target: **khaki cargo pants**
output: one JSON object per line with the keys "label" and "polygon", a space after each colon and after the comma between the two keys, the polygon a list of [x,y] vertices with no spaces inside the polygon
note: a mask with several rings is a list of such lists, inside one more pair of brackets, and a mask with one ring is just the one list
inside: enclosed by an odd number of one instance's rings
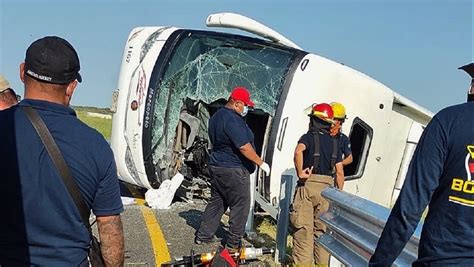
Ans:
{"label": "khaki cargo pants", "polygon": [[320,194],[326,187],[333,186],[334,182],[332,176],[316,175],[312,174],[306,181],[304,185],[298,184],[296,190],[290,214],[290,221],[296,231],[293,234],[293,251],[292,255],[295,264],[299,266],[311,266],[314,264],[321,266],[327,266],[329,263],[329,254],[319,243],[315,242],[315,238],[318,238],[326,232],[326,227],[319,218],[321,214],[328,210],[329,204]]}

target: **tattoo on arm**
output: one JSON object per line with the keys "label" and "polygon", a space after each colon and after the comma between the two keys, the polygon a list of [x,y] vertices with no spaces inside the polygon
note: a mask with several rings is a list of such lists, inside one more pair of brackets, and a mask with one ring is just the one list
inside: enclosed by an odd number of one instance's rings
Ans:
{"label": "tattoo on arm", "polygon": [[106,267],[113,266],[123,266],[124,262],[124,243],[123,228],[120,215],[116,215],[112,216],[97,216],[98,229],[100,240],[100,245],[103,259]]}

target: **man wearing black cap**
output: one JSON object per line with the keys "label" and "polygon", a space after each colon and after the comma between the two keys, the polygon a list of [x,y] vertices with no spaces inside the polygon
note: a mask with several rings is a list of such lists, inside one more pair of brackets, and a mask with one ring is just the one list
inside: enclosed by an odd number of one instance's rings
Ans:
{"label": "man wearing black cap", "polygon": [[[64,39],[57,37],[45,37],[32,43],[26,52],[25,62],[20,65],[20,77],[25,86],[25,99],[16,106],[4,111],[0,112],[0,125],[4,128],[0,132],[0,172],[2,176],[0,180],[0,214],[4,215],[0,221],[0,266],[38,265],[43,266],[89,266],[88,255],[90,236],[82,211],[86,210],[87,215],[90,209],[97,216],[97,220],[103,258],[107,266],[122,266],[124,258],[123,235],[120,214],[123,210],[120,195],[115,163],[110,147],[101,135],[77,119],[74,110],[68,107],[78,82],[81,82],[79,57],[73,47]],[[58,167],[56,159],[61,158],[50,152],[50,146],[46,146],[33,125],[34,119],[30,119],[31,113],[39,115],[56,144],[65,162],[65,168]],[[75,198],[67,181],[72,182],[77,188]],[[82,199],[84,209],[78,209],[76,198]],[[66,179],[64,173],[70,173],[71,179]]]}
{"label": "man wearing black cap", "polygon": [[248,113],[248,108],[254,106],[247,89],[243,87],[235,87],[232,92],[226,106],[217,111],[211,118],[209,122],[209,136],[213,146],[210,157],[209,166],[211,178],[211,199],[204,212],[201,223],[195,237],[195,243],[199,244],[213,242],[215,233],[219,225],[222,215],[230,207],[229,232],[226,239],[222,244],[229,248],[240,248],[241,240],[245,232],[245,226],[250,206],[250,174],[254,172],[256,164],[269,176],[270,166],[260,158],[255,151],[253,134],[243,118]]}
{"label": "man wearing black cap", "polygon": [[429,205],[428,213],[425,219],[418,248],[418,258],[412,266],[474,266],[474,123],[474,101],[461,104],[447,107],[436,114],[427,126],[420,139],[406,175],[405,181],[399,196],[392,210],[379,240],[373,256],[370,260],[369,266],[391,266],[398,256],[412,235],[427,205]]}

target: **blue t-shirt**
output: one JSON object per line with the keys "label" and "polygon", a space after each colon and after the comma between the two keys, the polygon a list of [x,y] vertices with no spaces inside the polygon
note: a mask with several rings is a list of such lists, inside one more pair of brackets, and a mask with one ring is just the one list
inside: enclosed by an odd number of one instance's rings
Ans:
{"label": "blue t-shirt", "polygon": [[[86,259],[89,247],[90,238],[87,228],[83,223],[77,209],[40,138],[25,114],[19,107],[17,106],[0,112],[0,175],[0,214],[4,214],[0,220],[0,266],[36,265],[41,266],[77,266]],[[18,106],[31,106],[35,108],[47,126],[59,148],[86,202],[96,215],[116,215],[123,212],[115,163],[111,149],[106,141],[100,134],[77,119],[74,110],[68,107],[50,102],[35,100],[23,100]]]}
{"label": "blue t-shirt", "polygon": [[389,266],[397,257],[413,233],[428,203],[429,210],[424,222],[419,245],[418,259],[414,264],[421,266],[461,266],[474,266],[474,184],[473,180],[474,164],[474,101],[446,108],[438,113],[427,126],[418,144],[407,173],[406,178],[398,199],[390,215],[375,252],[371,260],[371,266]]}
{"label": "blue t-shirt", "polygon": [[228,108],[223,107],[214,114],[209,121],[209,135],[212,145],[212,149],[210,157],[209,165],[224,167],[243,167],[247,169],[249,173],[253,173],[255,169],[255,164],[242,155],[239,149],[242,146],[249,143],[254,147],[254,135],[242,117],[234,111]]}
{"label": "blue t-shirt", "polygon": [[[331,166],[331,158],[333,154],[334,144],[334,138],[330,136],[330,134],[321,130],[319,133],[320,151],[319,165],[314,167],[313,171],[317,174],[332,176],[333,174],[333,166]],[[314,133],[309,132],[300,137],[298,143],[304,144],[306,148],[303,152],[303,169],[308,168],[314,165],[314,152],[315,146]],[[335,163],[342,162],[342,153],[338,143]]]}
{"label": "blue t-shirt", "polygon": [[339,135],[339,145],[341,149],[342,155],[343,153],[343,158],[345,158],[352,154],[350,142],[349,138],[345,135],[345,134],[341,133]]}

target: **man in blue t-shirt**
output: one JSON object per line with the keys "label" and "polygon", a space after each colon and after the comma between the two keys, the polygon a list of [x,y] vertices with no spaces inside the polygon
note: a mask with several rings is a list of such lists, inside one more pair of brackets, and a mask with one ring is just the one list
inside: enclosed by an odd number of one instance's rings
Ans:
{"label": "man in blue t-shirt", "polygon": [[395,205],[392,210],[370,262],[368,266],[391,266],[402,250],[412,235],[427,205],[429,205],[428,213],[425,219],[418,248],[418,258],[412,266],[474,266],[474,183],[472,179],[474,170],[474,102],[470,102],[443,109],[434,116],[424,131],[420,139],[408,170],[404,184]]}
{"label": "man in blue t-shirt", "polygon": [[226,240],[222,243],[228,248],[238,248],[241,244],[241,239],[245,232],[245,226],[250,206],[250,180],[249,175],[254,172],[256,163],[268,176],[270,172],[270,166],[260,158],[255,151],[254,142],[254,135],[244,120],[249,108],[254,106],[247,89],[243,87],[235,87],[226,105],[215,113],[210,119],[208,132],[212,145],[212,149],[209,162],[209,167],[211,178],[211,199],[204,212],[200,226],[195,237],[195,243],[199,244],[216,241],[214,235],[217,230],[221,218],[225,211],[230,207],[229,230]]}
{"label": "man in blue t-shirt", "polygon": [[342,162],[343,166],[345,166],[352,163],[353,159],[350,141],[348,137],[342,132],[341,128],[347,117],[346,115],[345,108],[343,105],[337,102],[329,103],[333,109],[334,115],[333,125],[332,126],[330,132],[332,136],[338,139],[340,148],[341,148],[343,158]]}
{"label": "man in blue t-shirt", "polygon": [[0,220],[0,266],[89,266],[88,255],[90,240],[89,232],[72,198],[42,141],[23,111],[32,107],[44,122],[56,143],[88,208],[96,215],[103,259],[107,266],[122,266],[124,259],[124,245],[122,225],[120,215],[123,210],[114,158],[108,143],[98,132],[78,120],[73,109],[68,107],[75,88],[82,79],[79,73],[80,67],[78,55],[72,46],[64,39],[57,37],[45,37],[32,43],[26,51],[25,62],[20,65],[20,77],[25,86],[25,99],[15,106],[0,112],[0,124],[3,128],[0,132],[0,212],[3,216]]}

